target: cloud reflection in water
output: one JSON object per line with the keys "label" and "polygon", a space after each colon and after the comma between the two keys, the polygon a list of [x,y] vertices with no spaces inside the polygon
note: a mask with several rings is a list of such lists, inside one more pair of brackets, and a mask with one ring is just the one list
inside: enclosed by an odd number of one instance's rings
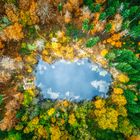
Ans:
{"label": "cloud reflection in water", "polygon": [[104,69],[95,63],[91,62],[89,59],[85,59],[77,60],[73,62],[62,60],[57,61],[51,65],[45,62],[40,59],[38,64],[36,68],[36,74],[35,72],[36,79],[35,83],[37,87],[39,87],[43,96],[43,98],[58,99],[78,100],[76,101],[85,100],[90,100],[95,96],[100,95],[98,96],[107,97],[106,93],[107,93],[112,80],[110,74]]}

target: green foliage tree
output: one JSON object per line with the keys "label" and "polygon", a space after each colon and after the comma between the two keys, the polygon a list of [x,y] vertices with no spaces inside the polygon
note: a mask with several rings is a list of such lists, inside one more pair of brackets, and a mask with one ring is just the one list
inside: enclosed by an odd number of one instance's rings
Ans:
{"label": "green foliage tree", "polygon": [[107,16],[106,17],[106,12],[102,12],[99,17],[99,20],[105,20]]}
{"label": "green foliage tree", "polygon": [[0,106],[3,102],[3,97],[4,96],[0,95]]}
{"label": "green foliage tree", "polygon": [[88,39],[86,43],[86,47],[90,48],[97,44],[100,40],[101,39],[97,36],[98,37],[95,37]]}
{"label": "green foliage tree", "polygon": [[107,25],[106,23],[105,30],[107,32],[109,32],[111,30],[112,26],[111,22],[110,24],[109,22]]}
{"label": "green foliage tree", "polygon": [[135,38],[140,37],[140,25],[139,25],[132,27],[130,30],[129,35]]}
{"label": "green foliage tree", "polygon": [[86,19],[83,21],[82,28],[84,31],[88,31],[92,29],[93,29],[93,23],[91,26],[89,23],[89,19]]}

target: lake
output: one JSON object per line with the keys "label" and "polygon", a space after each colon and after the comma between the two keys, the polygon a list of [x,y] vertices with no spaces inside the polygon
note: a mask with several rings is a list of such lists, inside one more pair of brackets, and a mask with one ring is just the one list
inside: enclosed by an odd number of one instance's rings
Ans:
{"label": "lake", "polygon": [[97,64],[91,61],[87,58],[83,58],[85,59],[74,60],[76,61],[72,62],[64,60],[59,60],[51,64],[49,64],[41,59],[39,61],[36,67],[35,76],[36,77],[35,84],[41,91],[41,94],[44,99],[50,99],[54,100],[59,99],[57,100],[65,99],[73,101],[91,100],[92,99],[96,96],[100,96],[104,98],[108,96],[107,94],[110,86],[112,82],[111,74],[106,70]]}

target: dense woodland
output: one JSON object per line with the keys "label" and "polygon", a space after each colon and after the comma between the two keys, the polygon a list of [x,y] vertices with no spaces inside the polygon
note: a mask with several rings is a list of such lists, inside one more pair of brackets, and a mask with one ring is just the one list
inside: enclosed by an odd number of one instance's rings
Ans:
{"label": "dense woodland", "polygon": [[[0,0],[0,140],[44,140],[108,140],[140,140],[140,0]],[[54,101],[50,100],[40,100],[40,90],[34,84],[34,76],[33,71],[38,62],[38,56],[42,57],[44,61],[50,64],[57,60],[64,59],[70,61],[75,59],[88,58],[100,65],[111,73],[113,81],[108,94],[108,98],[95,97],[90,101],[83,101],[78,103],[65,100],[58,100]]]}

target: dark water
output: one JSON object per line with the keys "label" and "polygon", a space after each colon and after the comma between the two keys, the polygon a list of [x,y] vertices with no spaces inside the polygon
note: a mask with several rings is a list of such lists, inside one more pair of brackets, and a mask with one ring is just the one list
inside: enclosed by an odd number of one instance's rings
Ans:
{"label": "dark water", "polygon": [[92,62],[87,59],[82,59],[77,61],[71,62],[63,60],[60,60],[52,64],[51,65],[45,62],[40,59],[38,64],[36,68],[36,74],[35,72],[36,79],[35,83],[37,87],[41,89],[41,92],[43,96],[43,98],[50,99],[64,99],[80,101],[83,100],[91,100],[93,97],[98,95],[103,97],[106,98],[107,96],[106,94],[108,91],[112,81],[111,76],[106,70],[102,68],[98,65]]}

